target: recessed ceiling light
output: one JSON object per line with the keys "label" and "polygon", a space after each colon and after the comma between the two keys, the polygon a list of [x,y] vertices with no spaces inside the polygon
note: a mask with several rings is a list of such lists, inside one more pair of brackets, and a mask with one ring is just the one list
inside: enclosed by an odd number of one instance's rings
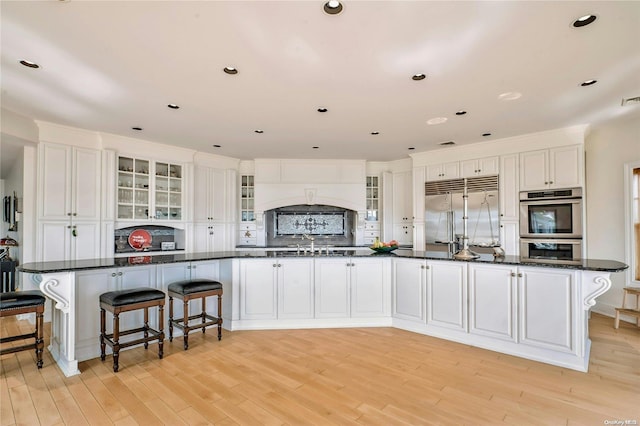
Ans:
{"label": "recessed ceiling light", "polygon": [[234,75],[238,73],[238,70],[234,67],[226,66],[228,67],[224,67],[223,70],[226,73],[232,75]]}
{"label": "recessed ceiling light", "polygon": [[446,117],[437,117],[427,120],[427,124],[430,125],[436,125],[444,123],[448,120]]}
{"label": "recessed ceiling light", "polygon": [[180,107],[178,105],[174,104],[169,104],[166,106],[172,109],[179,109]]}
{"label": "recessed ceiling light", "polygon": [[598,80],[592,79],[584,81],[580,84],[582,87],[589,86],[594,84],[598,82],[596,81]]}
{"label": "recessed ceiling light", "polygon": [[459,116],[461,116],[467,114],[467,111],[461,110],[459,112],[458,110],[455,114]]}
{"label": "recessed ceiling light", "polygon": [[254,133],[260,134],[264,133],[264,131],[260,129],[257,129],[253,131],[256,132]]}
{"label": "recessed ceiling light", "polygon": [[500,94],[498,97],[499,100],[505,100],[507,101],[519,99],[522,95],[521,93],[517,92],[507,92]]}
{"label": "recessed ceiling light", "polygon": [[371,132],[371,135],[379,135],[379,132],[378,131],[375,131]]}
{"label": "recessed ceiling light", "polygon": [[326,14],[335,15],[340,13],[343,9],[343,7],[341,3],[337,0],[329,0],[324,4],[323,8]]}
{"label": "recessed ceiling light", "polygon": [[591,14],[587,14],[587,15],[582,16],[573,22],[573,26],[576,27],[582,27],[590,24],[594,22],[597,18],[596,16]]}
{"label": "recessed ceiling light", "polygon": [[315,149],[319,149],[319,146],[314,146],[311,148]]}
{"label": "recessed ceiling light", "polygon": [[446,142],[440,143],[440,145],[444,146],[455,145],[455,142],[453,141],[448,141]]}
{"label": "recessed ceiling light", "polygon": [[214,144],[213,147],[215,148],[219,148],[222,146],[218,144]]}
{"label": "recessed ceiling light", "polygon": [[415,147],[409,147],[408,150],[415,150]]}
{"label": "recessed ceiling light", "polygon": [[624,99],[623,99],[621,104],[622,106],[631,105],[635,105],[640,104],[640,96],[636,97],[632,97]]}
{"label": "recessed ceiling light", "polygon": [[490,133],[483,133],[482,135],[483,137],[487,137],[493,135]]}
{"label": "recessed ceiling light", "polygon": [[140,127],[132,127],[132,130],[141,131],[144,129]]}
{"label": "recessed ceiling light", "polygon": [[36,63],[31,61],[25,60],[20,60],[19,63],[27,67],[36,69],[41,67]]}
{"label": "recessed ceiling light", "polygon": [[323,107],[321,107],[317,109],[317,111],[323,113],[328,111],[328,109]]}
{"label": "recessed ceiling light", "polygon": [[422,73],[417,73],[419,74],[414,74],[411,78],[413,79],[411,80],[417,81],[424,80],[426,77],[426,75]]}

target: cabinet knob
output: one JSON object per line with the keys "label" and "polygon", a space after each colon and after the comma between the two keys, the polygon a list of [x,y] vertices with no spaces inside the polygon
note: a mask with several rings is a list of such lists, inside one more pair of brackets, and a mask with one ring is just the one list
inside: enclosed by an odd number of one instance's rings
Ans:
{"label": "cabinet knob", "polygon": [[276,265],[275,263],[271,266],[275,268],[276,266],[277,268],[277,263]]}
{"label": "cabinet knob", "polygon": [[77,216],[77,213],[73,213],[73,216]]}
{"label": "cabinet knob", "polygon": [[547,185],[550,183],[547,181],[545,181],[544,184]]}
{"label": "cabinet knob", "polygon": [[118,276],[122,276],[124,274],[122,272],[118,272]]}
{"label": "cabinet knob", "polygon": [[421,269],[426,269],[425,265],[421,265]]}
{"label": "cabinet knob", "polygon": [[66,214],[69,216],[73,215],[69,212],[69,213]]}
{"label": "cabinet knob", "polygon": [[521,277],[522,279],[523,275],[522,273],[518,273],[517,275],[520,279]]}
{"label": "cabinet knob", "polygon": [[72,227],[69,225],[68,224],[67,229],[70,229]]}
{"label": "cabinet knob", "polygon": [[550,180],[549,184],[553,184],[555,182],[551,181]]}
{"label": "cabinet knob", "polygon": [[116,277],[116,273],[112,273],[111,275],[112,277]]}
{"label": "cabinet knob", "polygon": [[511,272],[510,275],[512,277],[516,277],[516,273],[515,272]]}
{"label": "cabinet knob", "polygon": [[278,263],[277,267],[281,267],[283,265],[279,264]]}
{"label": "cabinet knob", "polygon": [[189,265],[185,268],[190,269],[191,269],[191,266]]}

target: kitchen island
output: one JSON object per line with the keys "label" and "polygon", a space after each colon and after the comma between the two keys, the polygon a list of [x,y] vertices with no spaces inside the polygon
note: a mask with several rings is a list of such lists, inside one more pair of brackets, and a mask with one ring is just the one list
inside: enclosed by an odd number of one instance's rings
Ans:
{"label": "kitchen island", "polygon": [[[453,259],[448,253],[399,250],[384,255],[367,250],[333,250],[313,255],[290,251],[239,251],[158,255],[72,261],[30,263],[19,266],[19,271],[30,278],[22,281],[35,283],[54,303],[49,350],[66,376],[78,374],[78,362],[98,356],[99,294],[108,291],[145,286],[157,288],[164,291],[171,282],[192,278],[209,278],[221,281],[224,287],[223,306],[224,327],[228,330],[256,329],[390,326],[581,371],[587,371],[591,343],[588,334],[588,316],[596,298],[611,288],[610,274],[624,270],[628,266],[620,262],[605,260],[584,260],[578,263],[542,263],[511,256],[496,259],[488,254],[469,261]],[[122,318],[123,328],[136,317]],[[213,299],[208,309],[215,314],[216,308]],[[182,314],[176,305],[176,317]]]}

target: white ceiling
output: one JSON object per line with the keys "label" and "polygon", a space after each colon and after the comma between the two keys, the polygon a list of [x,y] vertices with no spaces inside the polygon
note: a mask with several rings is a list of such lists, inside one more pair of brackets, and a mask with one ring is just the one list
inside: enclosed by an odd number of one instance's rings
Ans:
{"label": "white ceiling", "polygon": [[[385,161],[404,158],[411,153],[441,148],[440,143],[452,140],[460,145],[580,124],[596,125],[626,114],[640,118],[640,106],[621,106],[621,99],[640,96],[640,1],[592,1],[510,2],[344,1],[344,11],[337,16],[323,13],[323,1],[1,1],[1,35],[2,107],[36,119],[159,142],[239,158],[341,158]],[[572,21],[590,12],[598,17],[589,27],[573,28]],[[522,98],[510,101],[497,99],[505,92],[521,92]],[[24,58],[42,66],[33,70],[18,64]],[[428,125],[426,121],[439,116],[449,120],[441,125]],[[221,69],[230,65],[240,70],[237,75],[226,75]],[[426,73],[425,81],[412,81],[414,73]],[[580,82],[596,78],[596,85],[581,87]],[[166,107],[170,102],[181,106],[177,111]],[[328,113],[317,112],[318,107],[327,107]],[[457,117],[458,110],[469,112]]]}

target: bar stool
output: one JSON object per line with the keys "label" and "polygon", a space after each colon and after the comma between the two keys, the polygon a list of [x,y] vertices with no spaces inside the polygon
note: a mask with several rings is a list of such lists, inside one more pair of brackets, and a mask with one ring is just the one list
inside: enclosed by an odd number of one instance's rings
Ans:
{"label": "bar stool", "polygon": [[[616,314],[615,312],[614,328],[618,330],[619,326],[620,316],[621,314],[635,317],[636,321],[636,326],[640,328],[640,287],[623,287],[623,297],[622,304],[620,308],[615,308]],[[635,295],[635,308],[628,308],[626,301],[628,295],[634,297]]]}
{"label": "bar stool", "polygon": [[9,292],[0,294],[0,317],[6,317],[29,313],[36,313],[35,330],[33,333],[4,337],[0,338],[0,344],[8,343],[13,341],[34,338],[35,342],[30,344],[0,349],[0,355],[26,350],[35,349],[37,361],[37,367],[42,369],[43,363],[42,357],[44,344],[43,333],[43,321],[46,297],[40,291],[36,290],[31,291]]}
{"label": "bar stool", "polygon": [[[163,343],[164,339],[163,326],[164,317],[163,312],[165,301],[165,293],[156,289],[145,287],[108,292],[100,295],[100,333],[101,361],[105,360],[106,343],[113,349],[113,371],[118,373],[119,365],[119,355],[120,349],[143,343],[146,350],[150,341],[158,340],[158,358],[163,359]],[[144,309],[144,325],[138,328],[126,330],[120,330],[119,313]],[[159,330],[155,330],[149,327],[148,320],[148,308],[158,306]],[[120,343],[120,336],[143,332],[143,337],[135,340],[124,343]],[[113,314],[113,333],[106,334],[106,310]]]}
{"label": "bar stool", "polygon": [[[183,330],[184,351],[188,349],[188,335],[190,331],[201,328],[204,334],[206,327],[217,325],[218,329],[218,340],[221,340],[222,334],[222,301],[223,287],[221,283],[217,281],[205,279],[192,279],[173,283],[168,286],[169,304],[169,341],[171,342],[173,338],[173,326]],[[210,296],[217,296],[218,309],[216,318],[206,313],[206,298]],[[173,297],[183,300],[183,319],[173,320]],[[188,305],[189,301],[198,298],[202,299],[202,309],[200,314],[189,316],[189,312]],[[188,321],[200,318],[201,322],[190,326]]]}

